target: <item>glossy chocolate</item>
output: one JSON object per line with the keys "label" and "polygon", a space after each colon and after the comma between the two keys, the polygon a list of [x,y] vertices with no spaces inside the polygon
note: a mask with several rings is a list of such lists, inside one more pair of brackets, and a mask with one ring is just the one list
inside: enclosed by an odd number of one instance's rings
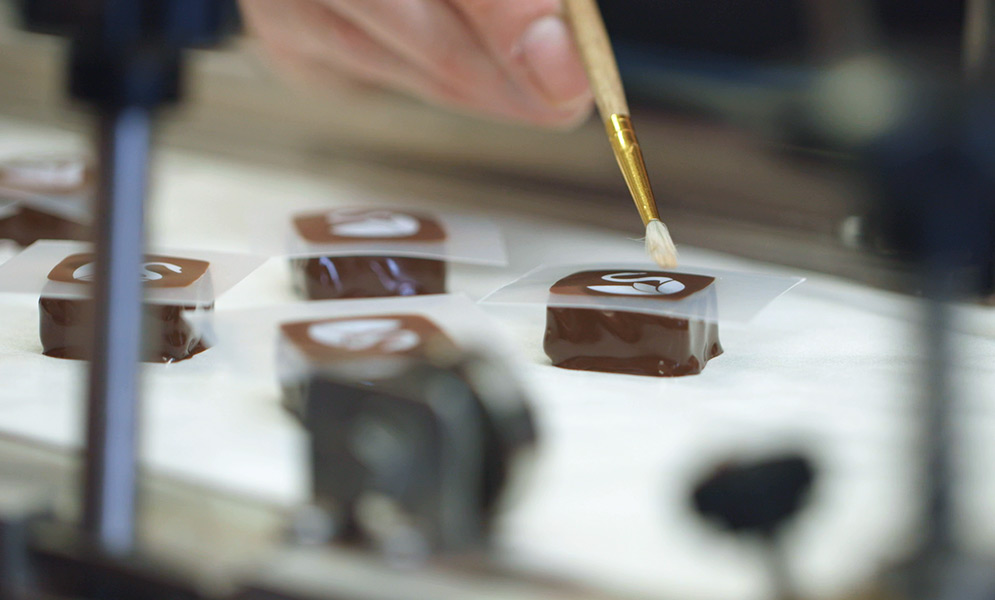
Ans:
{"label": "glossy chocolate", "polygon": [[342,256],[291,260],[296,286],[299,292],[309,299],[316,300],[425,295],[446,293],[446,264],[440,260],[402,257],[364,256]]}
{"label": "glossy chocolate", "polygon": [[[94,301],[87,299],[43,298],[39,299],[40,333],[44,354],[52,357],[83,360],[90,360],[94,319]],[[187,310],[211,310],[202,307],[163,305],[145,303],[143,307],[144,327],[149,340],[143,351],[142,360],[146,362],[175,362],[187,359],[207,349],[201,338],[181,316]]]}
{"label": "glossy chocolate", "polygon": [[[317,300],[401,296],[445,293],[446,265],[442,260],[433,259],[383,256],[347,256],[330,255],[295,259],[291,262],[296,288],[307,298]],[[332,246],[362,243],[425,243],[436,244],[445,240],[446,235],[441,223],[425,215],[385,209],[338,209],[329,211],[300,215],[293,220],[297,235],[307,243]]]}
{"label": "glossy chocolate", "polygon": [[[40,333],[44,354],[55,357],[86,360],[90,359],[94,322],[94,301],[87,298],[64,298],[46,297],[44,291],[39,301]],[[174,362],[186,359],[208,348],[183,317],[184,312],[196,310],[211,310],[213,307],[202,307],[145,303],[143,307],[144,330],[148,336],[141,359],[146,362]],[[209,262],[161,255],[145,255],[140,276],[144,288],[182,288],[191,286],[207,273]],[[70,283],[89,288],[95,273],[95,256],[91,252],[67,256],[48,273],[48,280],[60,284]]]}
{"label": "glossy chocolate", "polygon": [[[713,321],[632,312],[551,306],[547,308],[547,325],[544,340],[544,349],[554,365],[562,368],[667,377],[699,374],[709,360],[722,353],[717,323]],[[665,302],[688,299],[703,303],[702,314],[714,314],[715,297],[712,277],[660,272],[589,271],[575,274],[561,280],[550,289],[551,294],[564,295],[614,296],[637,296]]]}
{"label": "glossy chocolate", "polygon": [[338,209],[329,211],[300,215],[294,218],[294,226],[299,236],[307,242],[318,244],[350,244],[360,242],[439,242],[445,239],[445,231],[440,223],[428,216],[413,212],[384,209]]}

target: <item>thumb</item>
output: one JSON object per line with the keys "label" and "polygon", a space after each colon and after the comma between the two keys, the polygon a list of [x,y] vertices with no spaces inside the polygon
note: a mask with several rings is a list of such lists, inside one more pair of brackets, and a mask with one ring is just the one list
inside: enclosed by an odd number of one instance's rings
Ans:
{"label": "thumb", "polygon": [[591,97],[587,77],[569,27],[560,15],[561,7],[559,0],[449,0],[462,14],[487,50],[519,86],[543,99],[554,108],[568,108],[583,112],[589,109]]}

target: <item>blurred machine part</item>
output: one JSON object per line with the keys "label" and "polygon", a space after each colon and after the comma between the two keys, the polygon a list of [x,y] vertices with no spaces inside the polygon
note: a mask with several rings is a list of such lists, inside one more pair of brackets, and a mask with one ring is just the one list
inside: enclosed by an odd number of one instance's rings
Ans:
{"label": "blurred machine part", "polygon": [[528,405],[512,373],[500,361],[473,354],[420,360],[373,381],[351,381],[340,373],[319,370],[310,375],[305,385],[304,400],[294,411],[309,433],[315,508],[327,514],[333,539],[372,547],[387,556],[402,560],[423,560],[432,554],[458,554],[486,549],[492,521],[506,487],[510,487],[534,447],[536,434]]}
{"label": "blurred machine part", "polygon": [[225,17],[234,7],[219,0],[73,0],[24,0],[20,9],[27,29],[70,38],[69,85],[72,96],[92,108],[97,124],[96,160],[98,169],[94,235],[96,252],[94,348],[89,373],[84,525],[98,548],[109,554],[127,554],[134,546],[139,358],[143,341],[141,310],[143,290],[137,278],[145,248],[145,206],[152,121],[158,108],[179,99],[183,47],[219,41],[225,33]]}
{"label": "blurred machine part", "polygon": [[763,545],[771,575],[771,586],[777,598],[787,600],[797,597],[786,557],[787,553],[780,538],[782,531],[804,507],[816,478],[815,467],[807,457],[797,452],[746,464],[736,458],[721,464],[712,472],[708,474],[694,487],[692,497],[695,510],[704,519],[731,533],[741,536],[752,536],[754,542]]}

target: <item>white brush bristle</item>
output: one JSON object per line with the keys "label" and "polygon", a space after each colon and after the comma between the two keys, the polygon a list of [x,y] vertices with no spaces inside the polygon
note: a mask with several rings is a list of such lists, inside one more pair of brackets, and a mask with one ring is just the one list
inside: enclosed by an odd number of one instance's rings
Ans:
{"label": "white brush bristle", "polygon": [[669,230],[663,222],[654,219],[649,222],[646,229],[645,247],[647,253],[653,260],[658,265],[662,268],[673,268],[677,266],[678,259],[678,255],[676,247],[672,240]]}

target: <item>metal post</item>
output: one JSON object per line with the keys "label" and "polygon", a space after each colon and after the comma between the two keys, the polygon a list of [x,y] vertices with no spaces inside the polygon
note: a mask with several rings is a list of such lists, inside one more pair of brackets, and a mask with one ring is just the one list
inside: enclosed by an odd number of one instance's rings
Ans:
{"label": "metal post", "polygon": [[[908,590],[910,597],[926,600],[958,600],[966,598],[990,597],[991,578],[957,552],[954,534],[954,481],[955,419],[958,407],[954,402],[951,369],[955,362],[951,340],[952,309],[950,304],[955,290],[943,261],[934,259],[922,271],[928,281],[947,282],[924,301],[924,325],[922,342],[926,348],[924,369],[922,437],[924,457],[925,520],[922,544],[911,565]],[[978,595],[978,590],[985,590],[985,594]],[[972,591],[981,581],[981,586]]]}
{"label": "metal post", "polygon": [[128,553],[134,545],[137,447],[136,442],[139,358],[142,345],[142,309],[143,291],[139,276],[144,247],[144,207],[148,153],[150,140],[150,114],[145,108],[123,108],[102,112],[99,122],[99,154],[101,174],[97,208],[95,323],[94,346],[90,365],[87,422],[87,449],[85,457],[85,490],[83,526],[104,551],[114,554]]}
{"label": "metal post", "polygon": [[993,0],[966,0],[963,42],[963,61],[965,72],[969,81],[976,82],[986,77],[993,67],[992,62],[993,43],[992,36],[995,23],[995,8]]}
{"label": "metal post", "polygon": [[[951,318],[947,297],[932,297],[925,300],[925,317],[923,342],[926,348],[925,378],[924,382],[925,406],[922,432],[925,451],[926,529],[913,586],[917,597],[929,599],[946,598],[948,590],[944,588],[945,577],[944,572],[949,566],[953,550],[953,533],[952,494],[953,489],[951,455],[953,442],[952,419],[955,409],[951,404],[952,399],[950,378],[951,350],[949,327]],[[928,270],[942,278],[943,274],[934,268]]]}

